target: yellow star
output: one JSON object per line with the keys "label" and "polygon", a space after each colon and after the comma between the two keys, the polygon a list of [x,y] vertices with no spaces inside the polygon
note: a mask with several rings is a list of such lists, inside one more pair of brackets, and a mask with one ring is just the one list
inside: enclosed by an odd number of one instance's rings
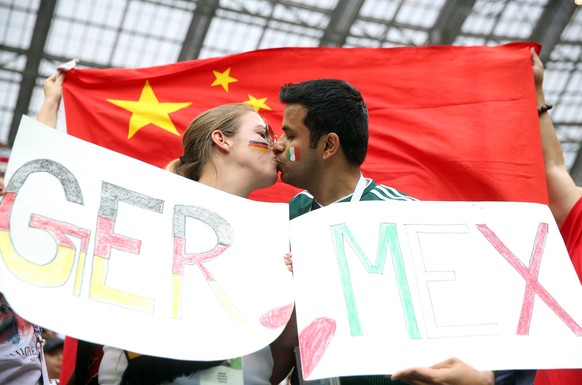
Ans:
{"label": "yellow star", "polygon": [[147,80],[138,101],[125,100],[107,99],[107,101],[133,113],[129,122],[128,139],[132,138],[140,129],[150,124],[155,125],[162,129],[179,136],[180,136],[168,114],[187,107],[192,104],[191,102],[175,103],[160,103]]}
{"label": "yellow star", "polygon": [[271,109],[266,103],[267,98],[265,98],[257,99],[250,94],[248,94],[249,98],[249,100],[242,102],[245,104],[252,106],[258,113],[260,109],[272,110]]}
{"label": "yellow star", "polygon": [[213,71],[214,75],[215,75],[216,79],[211,85],[211,86],[215,86],[220,85],[223,87],[226,92],[228,92],[229,84],[230,83],[236,82],[239,80],[230,76],[230,72],[231,68],[226,69],[223,73],[221,73],[217,71]]}

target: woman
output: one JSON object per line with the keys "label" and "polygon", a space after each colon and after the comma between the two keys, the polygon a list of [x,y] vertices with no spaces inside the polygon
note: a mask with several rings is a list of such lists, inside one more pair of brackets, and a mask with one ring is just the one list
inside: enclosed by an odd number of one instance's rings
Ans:
{"label": "woman", "polygon": [[[276,159],[270,147],[275,139],[273,132],[252,107],[242,104],[228,104],[207,110],[194,119],[183,135],[183,155],[169,163],[166,169],[177,174],[223,191],[245,198],[255,189],[268,187],[277,181]],[[113,347],[104,347],[98,376],[99,384],[199,384],[199,370],[218,365],[222,362],[207,362],[185,361],[146,356],[135,355]],[[269,346],[242,358],[245,384],[268,385],[273,363]],[[37,116],[37,120],[52,127],[56,127],[57,111],[62,95],[62,86],[64,74],[58,73],[47,79],[43,84],[45,100]],[[77,359],[77,366],[82,365]]]}
{"label": "woman", "polygon": [[166,169],[187,178],[241,197],[247,197],[253,190],[270,186],[276,182],[277,174],[275,157],[270,147],[275,139],[271,129],[255,111],[252,107],[244,104],[228,104],[213,108],[202,113],[193,121],[183,135],[183,156],[169,163]]}

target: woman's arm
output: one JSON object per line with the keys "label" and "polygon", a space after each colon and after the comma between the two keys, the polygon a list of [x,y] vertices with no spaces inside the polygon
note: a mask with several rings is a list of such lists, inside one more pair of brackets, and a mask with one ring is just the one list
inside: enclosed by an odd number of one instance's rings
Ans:
{"label": "woman's arm", "polygon": [[45,80],[43,84],[44,96],[44,101],[37,115],[37,121],[51,127],[56,128],[57,118],[57,113],[62,95],[62,87],[65,74],[59,71]]}

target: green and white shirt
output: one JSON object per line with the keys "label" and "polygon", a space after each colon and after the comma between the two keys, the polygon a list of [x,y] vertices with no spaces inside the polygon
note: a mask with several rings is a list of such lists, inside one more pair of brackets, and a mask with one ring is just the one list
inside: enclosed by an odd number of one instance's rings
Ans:
{"label": "green and white shirt", "polygon": [[[376,184],[372,179],[367,179],[367,184],[359,201],[374,201],[385,200],[408,201],[416,201],[416,199],[393,188],[388,186]],[[314,197],[307,191],[303,191],[293,197],[289,203],[289,209],[290,219],[293,219],[310,211],[323,207],[322,205],[315,201]],[[353,194],[349,195],[333,203],[350,202]]]}

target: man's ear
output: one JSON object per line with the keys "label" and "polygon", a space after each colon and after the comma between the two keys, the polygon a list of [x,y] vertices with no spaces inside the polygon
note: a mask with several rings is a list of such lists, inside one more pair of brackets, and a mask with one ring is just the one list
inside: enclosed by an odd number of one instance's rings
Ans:
{"label": "man's ear", "polygon": [[322,140],[323,154],[323,160],[328,159],[332,157],[339,151],[341,146],[339,138],[336,133],[329,133],[320,138],[320,144]]}
{"label": "man's ear", "polygon": [[230,151],[230,143],[228,142],[228,138],[223,132],[219,130],[214,130],[211,135],[211,139],[216,147],[223,151],[228,152]]}

